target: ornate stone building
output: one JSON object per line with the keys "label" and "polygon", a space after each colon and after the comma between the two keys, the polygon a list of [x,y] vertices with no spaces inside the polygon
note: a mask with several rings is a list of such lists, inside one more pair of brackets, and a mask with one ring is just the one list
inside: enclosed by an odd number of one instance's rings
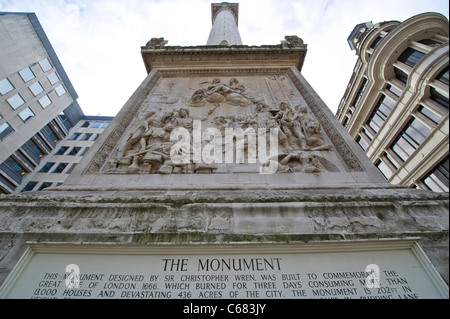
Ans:
{"label": "ornate stone building", "polygon": [[[298,36],[288,36],[278,45],[242,46],[237,28],[237,4],[212,4],[213,27],[207,46],[169,46],[165,38],[153,38],[140,49],[148,75],[63,185],[35,194],[0,198],[2,288],[0,297],[38,297],[47,293],[54,297],[129,298],[300,298],[343,297],[357,298],[448,297],[448,196],[388,184],[301,74],[308,47]],[[35,290],[36,286],[46,275],[50,285],[64,279],[69,270],[78,269],[83,285],[74,289],[72,283],[50,290]],[[343,289],[323,289],[326,280],[346,277]],[[379,284],[398,290],[396,294],[371,290]],[[403,279],[408,281],[410,294],[400,291]],[[387,280],[401,275],[402,280]]]}
{"label": "ornate stone building", "polygon": [[449,188],[449,57],[449,27],[447,18],[437,13],[422,13],[403,22],[391,21],[376,24],[366,23],[356,26],[349,38],[349,44],[358,56],[353,75],[337,112],[337,117],[371,160],[391,183],[403,185],[414,188],[428,189],[438,192],[448,192]]}

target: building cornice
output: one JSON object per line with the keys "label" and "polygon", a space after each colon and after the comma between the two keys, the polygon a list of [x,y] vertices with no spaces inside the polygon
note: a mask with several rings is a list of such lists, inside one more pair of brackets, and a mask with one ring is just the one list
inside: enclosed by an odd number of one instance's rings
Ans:
{"label": "building cornice", "polygon": [[189,47],[156,45],[157,46],[148,45],[141,48],[141,52],[146,69],[148,73],[155,69],[162,73],[168,72],[172,73],[178,70],[182,73],[194,74],[197,73],[205,73],[209,74],[215,70],[228,69],[227,73],[234,70],[240,73],[244,68],[250,71],[255,70],[264,73],[270,69],[275,70],[287,70],[294,66],[301,71],[307,51],[307,45],[298,43],[292,44],[288,42],[277,45],[251,46],[194,46]]}

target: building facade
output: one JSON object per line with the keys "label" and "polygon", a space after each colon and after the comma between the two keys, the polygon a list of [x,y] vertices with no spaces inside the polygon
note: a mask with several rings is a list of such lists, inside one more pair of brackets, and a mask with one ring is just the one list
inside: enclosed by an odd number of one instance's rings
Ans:
{"label": "building facade", "polygon": [[17,193],[27,191],[40,191],[50,187],[56,187],[62,184],[101,134],[110,123],[113,117],[90,116],[86,116],[73,127],[69,131],[65,138],[57,143],[55,148],[47,155],[41,158],[40,164],[31,172],[23,178],[21,186],[13,193]]}
{"label": "building facade", "polygon": [[0,164],[0,194],[8,194],[20,191],[25,186],[23,182],[39,167],[43,158],[54,151],[58,143],[67,137],[70,129],[74,126],[85,116],[77,102],[78,96],[38,20],[34,13],[12,13],[0,12]]}
{"label": "building facade", "polygon": [[403,22],[391,21],[376,24],[364,23],[356,26],[348,39],[351,49],[356,51],[358,57],[351,80],[339,106],[336,116],[389,182],[414,188],[427,189],[437,192],[448,192],[449,188],[449,47],[448,20],[442,15],[435,13],[422,13]]}

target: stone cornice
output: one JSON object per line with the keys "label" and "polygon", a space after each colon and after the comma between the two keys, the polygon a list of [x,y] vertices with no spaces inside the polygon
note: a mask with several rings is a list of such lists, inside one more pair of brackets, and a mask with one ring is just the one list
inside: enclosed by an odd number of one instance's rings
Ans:
{"label": "stone cornice", "polygon": [[168,70],[172,72],[177,69],[186,70],[204,70],[221,69],[221,67],[225,67],[229,69],[240,69],[244,68],[253,69],[287,69],[296,66],[300,71],[303,65],[307,50],[307,45],[294,45],[287,43],[277,45],[253,46],[196,46],[192,47],[170,46],[142,47],[141,52],[147,71],[151,72],[154,68],[161,72]]}

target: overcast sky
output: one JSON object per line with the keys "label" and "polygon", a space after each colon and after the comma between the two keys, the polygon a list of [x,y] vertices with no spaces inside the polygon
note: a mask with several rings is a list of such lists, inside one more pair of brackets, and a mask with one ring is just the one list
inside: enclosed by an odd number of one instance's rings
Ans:
{"label": "overcast sky", "polygon": [[[0,0],[0,11],[19,12],[35,12],[77,92],[80,105],[86,115],[115,116],[147,75],[139,49],[153,37],[163,37],[169,41],[168,45],[190,46],[195,45],[205,45],[211,28],[211,3],[223,1],[199,0]],[[347,38],[357,24],[369,21],[375,23],[392,20],[403,21],[417,14],[425,12],[438,12],[449,18],[448,0],[239,0],[239,5],[239,29],[244,45],[278,45],[285,35],[298,35],[309,46],[302,73],[329,107],[335,113],[352,73],[357,57],[347,44]]]}

